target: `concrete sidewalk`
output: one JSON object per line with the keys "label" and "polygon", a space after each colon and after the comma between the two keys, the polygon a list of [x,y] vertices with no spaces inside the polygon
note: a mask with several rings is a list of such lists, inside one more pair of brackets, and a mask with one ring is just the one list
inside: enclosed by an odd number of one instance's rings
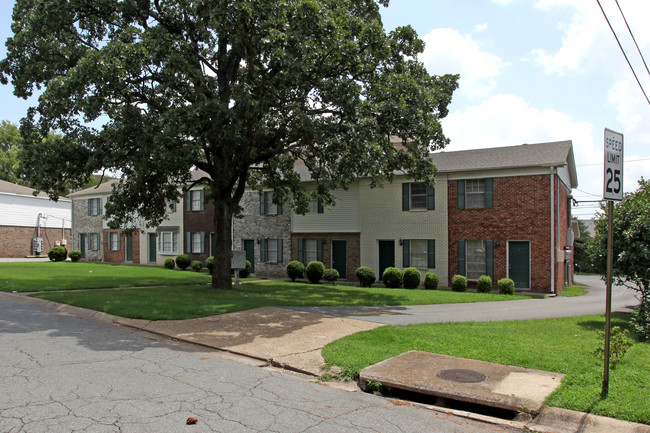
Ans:
{"label": "concrete sidewalk", "polygon": [[[320,376],[323,359],[320,352],[325,345],[347,335],[384,326],[379,323],[298,311],[283,308],[269,307],[203,318],[173,321],[153,321],[128,319],[104,313],[16,294],[0,292],[0,300],[4,299],[54,310],[59,314],[67,314],[108,324],[125,326],[153,333],[167,337],[262,360],[266,363],[315,376]],[[448,409],[438,409],[454,414],[493,423],[500,423],[517,428],[549,433],[607,433],[611,432],[632,433],[650,433],[650,426],[625,422],[613,419],[555,408],[543,408],[539,416],[528,422],[506,421]]]}

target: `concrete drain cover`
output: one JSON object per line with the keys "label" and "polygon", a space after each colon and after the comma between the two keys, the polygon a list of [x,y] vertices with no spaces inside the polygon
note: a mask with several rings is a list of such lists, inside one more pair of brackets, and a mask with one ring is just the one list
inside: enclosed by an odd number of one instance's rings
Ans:
{"label": "concrete drain cover", "polygon": [[443,379],[455,382],[462,383],[477,383],[485,381],[487,378],[487,376],[479,372],[473,370],[463,369],[448,369],[438,372],[437,376]]}

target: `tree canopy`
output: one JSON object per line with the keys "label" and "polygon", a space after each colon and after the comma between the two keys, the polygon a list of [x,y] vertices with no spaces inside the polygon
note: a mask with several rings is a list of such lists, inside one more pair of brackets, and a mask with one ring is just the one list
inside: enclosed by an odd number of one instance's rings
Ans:
{"label": "tree canopy", "polygon": [[[388,5],[388,0],[100,0],[15,0],[12,29],[15,35],[7,40],[7,57],[0,62],[3,82],[12,82],[16,96],[25,97],[42,88],[38,106],[30,108],[20,127],[24,142],[25,175],[32,185],[56,198],[66,184],[81,185],[93,172],[111,170],[122,176],[106,209],[114,227],[136,227],[140,216],[154,226],[164,219],[166,203],[179,197],[178,185],[190,185],[192,168],[199,168],[207,174],[198,181],[207,187],[207,196],[215,204],[215,234],[217,247],[213,287],[230,287],[231,216],[237,213],[245,188],[271,188],[278,203],[289,201],[299,211],[304,211],[309,198],[293,168],[295,160],[302,160],[319,186],[314,194],[331,203],[331,189],[348,185],[356,176],[370,177],[374,184],[390,179],[396,171],[408,172],[413,178],[432,183],[436,169],[427,157],[429,150],[444,147],[448,141],[440,125],[457,85],[457,75],[431,76],[416,58],[425,46],[410,26],[385,32],[378,8]],[[398,149],[390,143],[391,135],[403,138],[406,147]],[[43,140],[51,130],[58,133],[56,140]]]}
{"label": "tree canopy", "polygon": [[0,123],[0,180],[4,180],[13,183],[20,183],[19,160],[19,153],[22,146],[22,138],[19,131],[18,126],[8,121],[4,120]]}

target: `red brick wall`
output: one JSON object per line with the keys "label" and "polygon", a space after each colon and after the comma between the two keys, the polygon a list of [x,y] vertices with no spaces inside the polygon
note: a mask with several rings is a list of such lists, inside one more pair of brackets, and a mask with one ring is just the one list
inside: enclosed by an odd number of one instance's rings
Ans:
{"label": "red brick wall", "polygon": [[323,263],[327,269],[332,267],[332,240],[342,240],[346,241],[346,281],[357,281],[355,273],[357,269],[361,266],[360,261],[360,233],[309,233],[305,234],[293,233],[291,236],[291,260],[298,260],[298,239],[325,239],[326,241],[323,246]]}
{"label": "red brick wall", "polygon": [[556,261],[556,287],[559,293],[563,290],[565,281],[572,282],[573,278],[574,263],[573,248],[567,248],[567,231],[570,226],[570,216],[568,212],[570,205],[568,197],[571,192],[566,185],[558,181],[556,185],[556,197],[558,197],[559,213],[559,223],[558,220],[557,209],[555,214],[556,224],[556,248],[560,250],[570,250],[571,254],[568,256],[569,272],[568,280],[565,271],[565,263]]}
{"label": "red brick wall", "polygon": [[494,205],[492,209],[470,209],[458,210],[457,205],[457,181],[449,181],[448,188],[449,227],[449,279],[458,272],[457,253],[457,240],[480,240],[491,239],[495,241],[494,256],[494,282],[507,276],[507,241],[529,241],[531,250],[531,290],[541,292],[550,292],[551,281],[550,274],[551,251],[550,244],[550,175],[535,175],[534,176],[496,177],[493,181]]}
{"label": "red brick wall", "polygon": [[[214,231],[214,204],[206,201],[204,205],[204,211],[188,211],[183,209],[184,215],[183,232],[178,234],[181,236],[184,247],[182,253],[187,253],[191,260],[199,260],[203,262],[210,256],[210,233]],[[205,253],[201,254],[188,252],[189,248],[187,244],[187,232],[205,232],[204,243],[204,249]]]}
{"label": "red brick wall", "polygon": [[[35,227],[0,226],[0,257],[5,258],[21,258],[33,255],[32,246],[32,239],[36,237],[37,231]],[[61,241],[62,232],[62,228],[41,228],[40,234],[43,239],[43,256],[47,256],[47,252],[54,246],[56,241]],[[70,250],[71,246],[71,229],[65,229],[65,238],[69,244],[65,246]]]}
{"label": "red brick wall", "polygon": [[[126,251],[126,236],[124,232],[120,230],[104,230],[103,233],[104,258],[104,262],[111,263],[125,263]],[[133,246],[133,259],[131,263],[138,264],[140,263],[140,235],[136,232],[132,234]],[[110,250],[109,233],[120,233],[120,250],[116,251]]]}

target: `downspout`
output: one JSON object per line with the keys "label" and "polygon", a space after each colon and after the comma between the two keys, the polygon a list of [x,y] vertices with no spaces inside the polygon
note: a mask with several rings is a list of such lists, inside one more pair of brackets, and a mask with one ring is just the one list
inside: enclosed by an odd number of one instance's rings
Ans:
{"label": "downspout", "polygon": [[555,189],[554,184],[554,174],[556,170],[554,166],[551,168],[550,183],[550,197],[551,207],[550,211],[551,221],[551,282],[551,293],[555,293],[555,235],[554,212],[554,199],[555,201],[554,193]]}
{"label": "downspout", "polygon": [[[560,194],[560,180],[559,177],[556,183],[556,199],[557,203],[556,207],[557,211],[557,217],[556,222],[557,220],[556,229],[556,237],[558,244],[558,248],[560,245],[560,199],[561,201]],[[564,268],[564,263],[566,259],[566,253],[563,259],[563,265],[562,265]],[[562,290],[563,288],[565,286],[562,286]],[[556,168],[556,172],[557,174],[557,170]],[[559,264],[558,267],[559,269]],[[556,290],[557,292],[557,287]]]}

